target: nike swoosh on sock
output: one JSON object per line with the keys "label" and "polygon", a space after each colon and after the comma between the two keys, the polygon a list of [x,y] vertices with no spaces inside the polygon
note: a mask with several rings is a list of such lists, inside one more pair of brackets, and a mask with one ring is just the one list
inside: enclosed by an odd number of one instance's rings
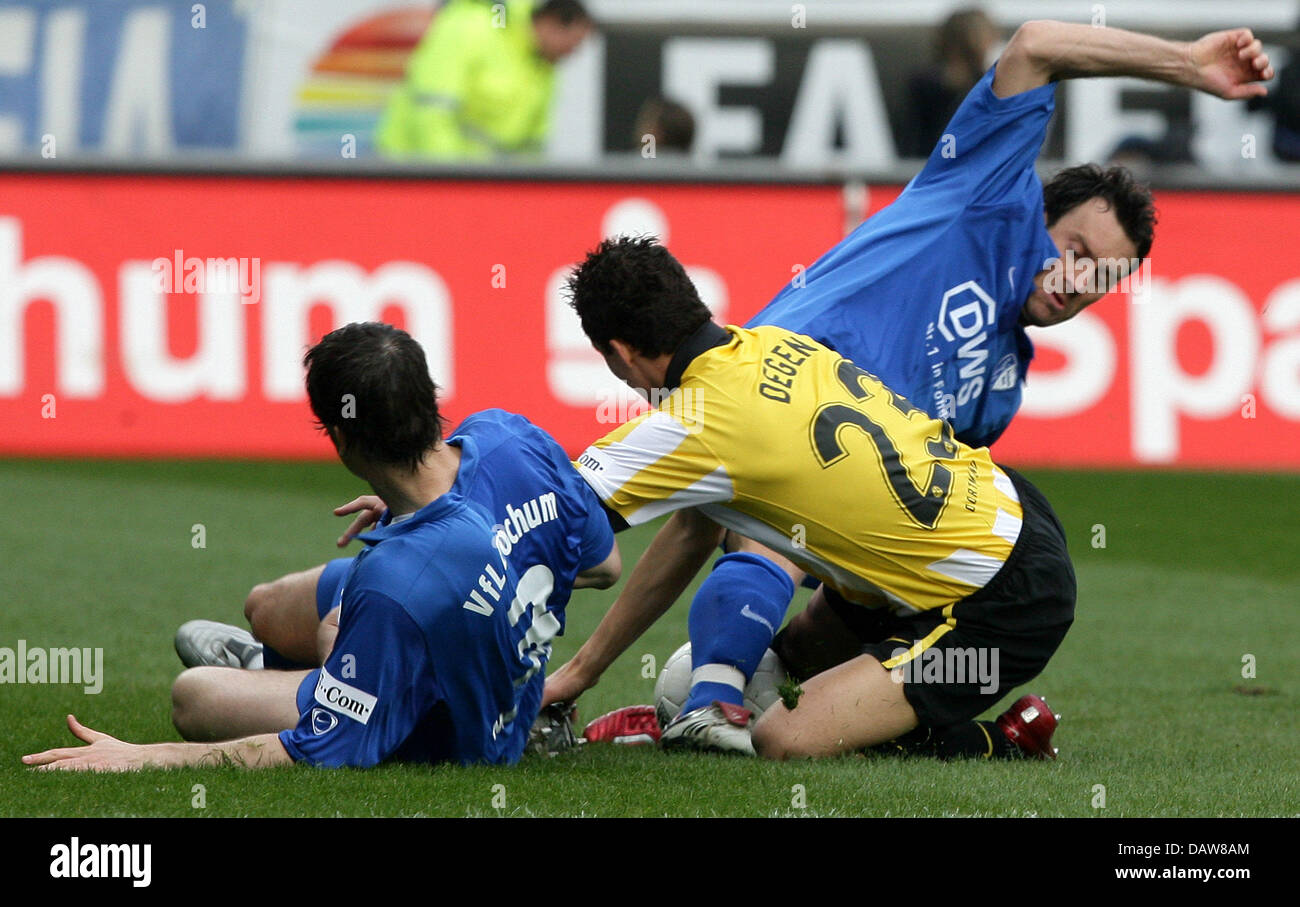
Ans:
{"label": "nike swoosh on sock", "polygon": [[762,616],[750,610],[747,604],[742,607],[741,616],[745,617],[760,623],[766,627],[770,633],[775,634],[775,630],[770,622]]}

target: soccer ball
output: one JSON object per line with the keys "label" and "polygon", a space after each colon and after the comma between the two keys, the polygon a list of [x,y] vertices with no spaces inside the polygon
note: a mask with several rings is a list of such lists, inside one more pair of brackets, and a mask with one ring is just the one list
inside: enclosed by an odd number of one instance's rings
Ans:
{"label": "soccer ball", "polygon": [[[679,713],[690,692],[692,668],[691,645],[688,641],[669,657],[658,677],[655,688],[656,715],[661,727],[666,727]],[[778,686],[786,681],[787,675],[779,657],[769,648],[762,657],[752,678],[744,690],[744,706],[753,712],[755,719],[780,699]]]}

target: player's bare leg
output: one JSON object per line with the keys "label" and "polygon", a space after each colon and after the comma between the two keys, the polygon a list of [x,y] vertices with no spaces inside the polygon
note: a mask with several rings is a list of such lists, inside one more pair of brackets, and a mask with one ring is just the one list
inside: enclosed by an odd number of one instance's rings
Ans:
{"label": "player's bare leg", "polygon": [[802,683],[803,693],[794,710],[789,710],[780,701],[764,712],[752,731],[752,741],[760,757],[781,760],[800,757],[821,757],[853,752],[894,739],[916,727],[919,720],[904,695],[904,685],[894,682],[889,671],[870,655],[860,655]]}
{"label": "player's bare leg", "polygon": [[172,716],[174,724],[184,739],[192,741],[213,741],[233,739],[250,735],[276,732],[297,726],[299,715],[296,700],[297,690],[308,671],[249,671],[237,668],[204,666],[189,669],[180,674],[172,687]]}
{"label": "player's bare leg", "polygon": [[[1044,759],[1054,759],[1057,752],[1050,741],[1060,716],[1054,714],[1040,696],[1023,696],[994,722],[971,720],[941,728],[917,727],[903,739],[890,738],[887,742],[896,745],[890,752],[918,754],[946,758],[1006,758],[1022,756]],[[878,666],[879,662],[861,653],[861,641],[828,603],[820,590],[811,599],[807,608],[792,619],[774,645],[787,671],[795,678],[812,678],[802,686],[805,690],[818,688],[822,681],[820,675],[855,659],[866,658]],[[796,710],[802,711],[806,698],[801,698]],[[901,694],[903,684],[893,684]],[[754,736],[755,747],[760,739]]]}
{"label": "player's bare leg", "polygon": [[339,621],[341,614],[341,606],[336,606],[320,620],[317,629],[317,660],[319,664],[324,665],[332,651],[339,632]]}
{"label": "player's bare leg", "polygon": [[724,542],[724,548],[729,553],[741,552],[754,554],[764,557],[779,567],[790,577],[796,588],[801,584],[807,574],[784,556],[761,544],[738,534],[728,529]]}
{"label": "player's bare leg", "polygon": [[259,584],[250,591],[245,603],[245,614],[253,634],[261,642],[287,658],[302,664],[320,664],[318,652],[318,636],[321,620],[317,610],[316,595],[317,585],[326,565],[321,565],[308,570],[289,574],[271,582]]}
{"label": "player's bare leg", "polygon": [[775,645],[787,671],[795,677],[810,678],[859,655],[861,651],[861,643],[857,640],[849,627],[832,609],[821,594],[814,594],[805,609],[792,617]]}

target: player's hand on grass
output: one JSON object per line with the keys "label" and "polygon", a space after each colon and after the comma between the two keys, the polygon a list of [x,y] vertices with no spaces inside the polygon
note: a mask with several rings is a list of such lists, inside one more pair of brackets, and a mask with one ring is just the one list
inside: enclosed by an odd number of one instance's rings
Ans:
{"label": "player's hand on grass", "polygon": [[1189,45],[1189,58],[1194,73],[1192,86],[1224,99],[1235,100],[1267,95],[1267,88],[1260,83],[1274,78],[1274,70],[1259,41],[1249,29],[1235,29],[1208,34]]}
{"label": "player's hand on grass", "polygon": [[354,513],[358,514],[336,544],[341,548],[346,546],[350,541],[369,527],[378,522],[387,508],[385,504],[377,495],[362,495],[332,511],[337,516],[343,516]]}
{"label": "player's hand on grass", "polygon": [[584,692],[595,684],[594,680],[587,680],[581,673],[573,661],[569,661],[546,677],[542,702],[543,707],[559,702],[572,703]]}
{"label": "player's hand on grass", "polygon": [[145,747],[124,742],[104,733],[83,726],[71,713],[67,717],[68,727],[74,736],[88,744],[88,746],[52,749],[22,757],[23,763],[43,771],[57,770],[78,771],[126,771],[140,769],[146,765]]}

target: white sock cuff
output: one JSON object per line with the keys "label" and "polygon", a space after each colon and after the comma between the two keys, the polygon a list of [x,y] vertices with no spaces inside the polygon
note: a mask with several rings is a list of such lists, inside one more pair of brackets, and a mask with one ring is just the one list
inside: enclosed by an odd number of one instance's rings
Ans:
{"label": "white sock cuff", "polygon": [[707,664],[693,669],[691,676],[691,686],[704,682],[721,683],[743,691],[746,684],[743,672],[733,666],[721,664]]}

